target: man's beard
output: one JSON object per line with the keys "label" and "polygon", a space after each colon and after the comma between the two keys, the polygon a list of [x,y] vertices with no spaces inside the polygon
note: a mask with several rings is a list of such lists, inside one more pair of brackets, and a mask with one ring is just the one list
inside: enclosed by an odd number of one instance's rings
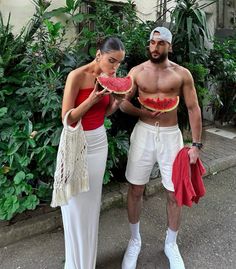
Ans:
{"label": "man's beard", "polygon": [[162,63],[167,59],[168,55],[168,53],[164,53],[159,56],[158,58],[154,58],[152,55],[152,54],[148,49],[148,54],[149,58],[152,63],[158,63],[156,64]]}

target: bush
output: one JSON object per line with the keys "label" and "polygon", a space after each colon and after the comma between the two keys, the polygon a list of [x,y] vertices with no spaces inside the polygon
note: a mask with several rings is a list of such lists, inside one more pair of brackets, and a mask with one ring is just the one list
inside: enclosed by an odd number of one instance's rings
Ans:
{"label": "bush", "polygon": [[60,113],[63,86],[67,73],[74,68],[83,59],[79,59],[73,51],[72,47],[67,47],[66,51],[62,50],[64,39],[64,29],[60,23],[54,23],[42,17],[46,7],[40,6],[28,27],[23,30],[16,38],[11,32],[10,21],[10,16],[6,25],[0,19],[0,45],[2,49],[0,53],[0,83],[1,87],[0,98],[2,105],[0,109],[0,127],[1,131],[0,140],[0,158],[1,156],[0,185],[1,194],[0,203],[0,219],[11,219],[16,213],[20,213],[27,209],[34,209],[39,203],[39,197],[43,198],[41,188],[38,183],[39,180],[44,181],[51,184],[54,171],[54,167],[61,128]]}
{"label": "bush", "polygon": [[[206,66],[208,59],[209,50],[207,46],[210,38],[206,20],[206,14],[202,9],[208,5],[210,5],[215,1],[209,1],[202,4],[195,0],[177,0],[176,6],[171,13],[171,23],[170,28],[173,34],[173,54],[170,55],[170,59],[179,64],[186,67],[192,73],[198,97],[200,108],[203,109],[204,102],[208,99],[209,92],[206,86],[206,82],[205,80],[208,73]],[[179,124],[181,129],[190,129],[189,122],[185,120],[188,118],[188,113],[183,100],[181,100],[178,112]]]}
{"label": "bush", "polygon": [[182,63],[186,62],[197,63],[206,63],[207,59],[208,49],[208,44],[210,36],[206,21],[206,15],[203,8],[215,2],[216,1],[209,1],[202,4],[201,1],[193,0],[178,0],[175,7],[171,14],[171,23],[170,27],[173,34],[173,57],[175,62]]}
{"label": "bush", "polygon": [[[19,35],[15,36],[11,33],[10,17],[5,26],[0,15],[0,99],[1,103],[0,112],[0,156],[1,160],[0,167],[0,219],[11,219],[16,213],[20,213],[28,209],[34,209],[42,200],[50,200],[50,195],[58,144],[62,126],[60,116],[63,88],[67,74],[72,70],[88,61],[91,56],[86,53],[86,45],[89,49],[89,42],[83,43],[88,35],[85,26],[80,34],[84,36],[80,39],[75,39],[69,43],[65,40],[67,25],[59,22],[53,23],[50,17],[63,11],[70,15],[68,23],[72,21],[75,25],[82,22],[86,25],[88,19],[92,20],[96,17],[75,12],[83,2],[70,0],[66,2],[67,6],[47,13],[48,4],[44,1],[35,1],[36,7],[36,12],[29,24]],[[114,132],[108,130],[109,155],[107,168],[103,183],[109,182],[112,176],[112,168],[118,166],[118,161],[126,156],[128,147],[128,134],[124,131]],[[47,182],[47,188],[39,184],[40,181]],[[91,30],[90,41],[94,40]],[[107,125],[107,129],[111,128],[111,123]],[[91,45],[89,52],[93,51]]]}
{"label": "bush", "polygon": [[212,95],[210,104],[212,107],[214,115],[214,119],[221,122],[231,122],[236,124],[236,61],[236,42],[235,38],[229,38],[223,41],[219,40],[214,40],[214,46],[210,53],[208,65],[210,72],[209,76],[211,81],[217,85],[216,91]]}

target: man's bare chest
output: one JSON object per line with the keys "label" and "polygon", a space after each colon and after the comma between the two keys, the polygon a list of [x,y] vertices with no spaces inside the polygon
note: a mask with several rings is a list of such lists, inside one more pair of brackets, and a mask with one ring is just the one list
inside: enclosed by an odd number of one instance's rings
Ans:
{"label": "man's bare chest", "polygon": [[155,72],[157,73],[149,72],[151,73],[145,72],[138,77],[136,82],[140,91],[144,94],[162,95],[166,96],[179,95],[181,90],[182,84],[182,80],[180,76],[180,75],[175,72]]}

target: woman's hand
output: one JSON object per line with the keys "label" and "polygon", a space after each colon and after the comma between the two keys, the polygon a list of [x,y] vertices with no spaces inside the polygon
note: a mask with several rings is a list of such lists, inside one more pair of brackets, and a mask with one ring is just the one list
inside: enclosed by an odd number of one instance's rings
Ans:
{"label": "woman's hand", "polygon": [[91,92],[88,98],[88,101],[93,105],[100,101],[104,96],[109,95],[112,93],[106,90],[107,89],[99,90],[99,86],[97,81],[96,81],[93,91]]}

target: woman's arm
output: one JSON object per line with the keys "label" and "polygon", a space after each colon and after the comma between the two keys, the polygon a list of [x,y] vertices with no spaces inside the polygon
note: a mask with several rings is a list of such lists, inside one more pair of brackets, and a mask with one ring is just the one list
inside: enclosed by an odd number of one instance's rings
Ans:
{"label": "woman's arm", "polygon": [[[83,78],[83,73],[78,70],[73,70],[75,71],[70,72],[67,78],[65,87],[64,92],[62,104],[62,119],[63,119],[67,111],[68,111],[73,108],[74,108],[76,98],[79,92],[79,86],[80,88],[79,80],[80,82]],[[91,93],[88,98],[84,101],[72,111],[68,117],[68,124],[70,125],[80,120],[87,111],[104,96],[105,92],[106,91],[98,91],[97,88],[97,84],[96,84],[93,91]]]}
{"label": "woman's arm", "polygon": [[108,107],[106,111],[106,116],[109,116],[115,112],[119,107],[119,106],[124,99],[124,95],[117,95],[114,97],[112,93],[110,96],[110,102]]}

